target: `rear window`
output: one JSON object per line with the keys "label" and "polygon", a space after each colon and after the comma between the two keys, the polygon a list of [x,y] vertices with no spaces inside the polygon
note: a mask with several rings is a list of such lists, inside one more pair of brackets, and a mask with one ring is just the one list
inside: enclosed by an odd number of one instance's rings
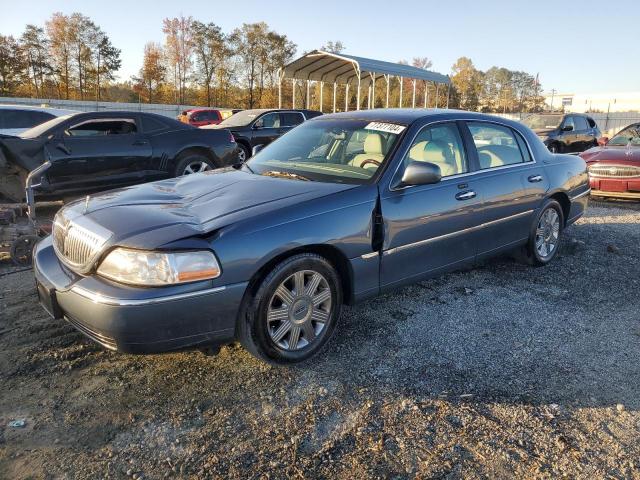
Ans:
{"label": "rear window", "polygon": [[596,123],[592,118],[588,117],[587,120],[590,128],[592,128],[596,127]]}
{"label": "rear window", "polygon": [[0,109],[0,128],[5,129],[24,129],[31,128],[47,121],[55,117],[54,115],[44,112],[39,111],[4,109]]}
{"label": "rear window", "polygon": [[150,116],[142,115],[142,128],[144,132],[149,133],[164,130],[168,128],[166,124],[160,120]]}

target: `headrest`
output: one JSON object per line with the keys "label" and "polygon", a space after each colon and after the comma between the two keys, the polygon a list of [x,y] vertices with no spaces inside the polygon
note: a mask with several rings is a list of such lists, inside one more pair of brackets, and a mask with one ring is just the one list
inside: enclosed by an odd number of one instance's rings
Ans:
{"label": "headrest", "polygon": [[364,152],[371,154],[382,154],[382,138],[380,134],[374,133],[369,133],[365,139],[364,144]]}
{"label": "headrest", "polygon": [[451,152],[448,144],[444,142],[437,140],[429,141],[424,148],[423,155],[423,160],[427,162],[436,163],[452,163]]}

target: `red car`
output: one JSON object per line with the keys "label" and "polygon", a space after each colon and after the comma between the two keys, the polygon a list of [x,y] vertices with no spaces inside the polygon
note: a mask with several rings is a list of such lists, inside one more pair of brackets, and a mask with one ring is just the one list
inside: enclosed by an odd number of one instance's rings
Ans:
{"label": "red car", "polygon": [[223,119],[220,111],[216,109],[204,108],[199,108],[197,109],[191,109],[183,111],[179,117],[179,120],[185,123],[198,127],[209,125],[218,125]]}
{"label": "red car", "polygon": [[596,196],[636,199],[640,199],[640,123],[636,123],[625,128],[610,139],[603,137],[598,140],[599,146],[589,149],[579,155],[587,162],[590,177],[591,195]]}

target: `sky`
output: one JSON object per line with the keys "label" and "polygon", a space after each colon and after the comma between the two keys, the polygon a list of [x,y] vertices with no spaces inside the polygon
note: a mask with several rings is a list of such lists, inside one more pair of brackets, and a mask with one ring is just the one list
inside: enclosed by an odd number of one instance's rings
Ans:
{"label": "sky", "polygon": [[432,70],[447,74],[458,57],[468,56],[481,71],[496,66],[538,74],[545,92],[554,89],[563,93],[600,93],[640,91],[640,65],[638,50],[640,43],[640,0],[619,0],[609,5],[601,1],[584,0],[528,1],[479,0],[419,1],[402,0],[334,1],[313,2],[304,0],[257,1],[127,0],[32,0],[26,1],[0,0],[0,34],[19,36],[27,23],[42,25],[53,12],[71,13],[78,11],[92,18],[110,37],[114,45],[122,50],[123,64],[118,76],[124,80],[137,73],[141,65],[144,44],[149,41],[163,42],[162,19],[182,14],[204,22],[215,22],[227,33],[242,24],[263,21],[279,33],[286,34],[298,47],[298,53],[318,48],[329,40],[341,40],[349,54],[390,61],[427,56],[433,61]]}

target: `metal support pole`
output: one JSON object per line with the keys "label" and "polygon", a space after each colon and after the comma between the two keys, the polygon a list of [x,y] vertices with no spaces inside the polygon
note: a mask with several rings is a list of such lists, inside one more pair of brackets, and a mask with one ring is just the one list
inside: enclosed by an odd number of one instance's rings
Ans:
{"label": "metal support pole", "polygon": [[397,77],[399,78],[400,86],[399,106],[399,108],[402,108],[403,92],[403,78],[401,77]]}
{"label": "metal support pole", "polygon": [[436,83],[436,95],[435,104],[435,108],[438,108],[439,92],[439,85],[440,84]]}
{"label": "metal support pole", "polygon": [[349,104],[349,85],[347,82],[345,90],[345,112],[349,111],[348,110]]}
{"label": "metal support pole", "polygon": [[450,84],[448,84],[447,91],[447,96],[446,107],[448,110],[449,106],[450,92]]}
{"label": "metal support pole", "polygon": [[390,84],[390,75],[385,75],[386,83],[386,99],[385,108],[389,108],[389,104]]}
{"label": "metal support pole", "polygon": [[373,109],[377,108],[375,106],[375,75],[373,75],[372,82],[372,97],[371,108]]}
{"label": "metal support pole", "polygon": [[428,85],[429,87],[428,81],[426,81],[424,82],[425,90],[424,103],[424,107],[425,109],[428,108]]}
{"label": "metal support pole", "polygon": [[292,79],[292,109],[295,109],[295,98],[296,80],[294,79]]}
{"label": "metal support pole", "polygon": [[278,74],[278,108],[282,109],[282,76],[280,71]]}
{"label": "metal support pole", "polygon": [[369,83],[368,87],[367,96],[367,109],[371,109],[371,86]]}
{"label": "metal support pole", "polygon": [[337,91],[336,93],[337,88],[337,84],[334,80],[333,87],[333,101],[332,99],[333,106],[333,113],[337,112],[336,111],[336,103]]}
{"label": "metal support pole", "polygon": [[323,112],[323,91],[324,83],[322,80],[320,83],[320,100],[319,111],[322,112]]}
{"label": "metal support pole", "polygon": [[310,82],[307,78],[306,83],[306,100],[305,105],[306,103],[306,108],[309,109],[310,107]]}
{"label": "metal support pole", "polygon": [[413,83],[413,89],[412,104],[412,108],[415,108],[416,96],[416,81],[414,78]]}
{"label": "metal support pole", "polygon": [[357,87],[358,89],[356,97],[357,101],[357,110],[360,110],[360,103],[361,85],[361,79],[359,74],[358,76],[358,85]]}

